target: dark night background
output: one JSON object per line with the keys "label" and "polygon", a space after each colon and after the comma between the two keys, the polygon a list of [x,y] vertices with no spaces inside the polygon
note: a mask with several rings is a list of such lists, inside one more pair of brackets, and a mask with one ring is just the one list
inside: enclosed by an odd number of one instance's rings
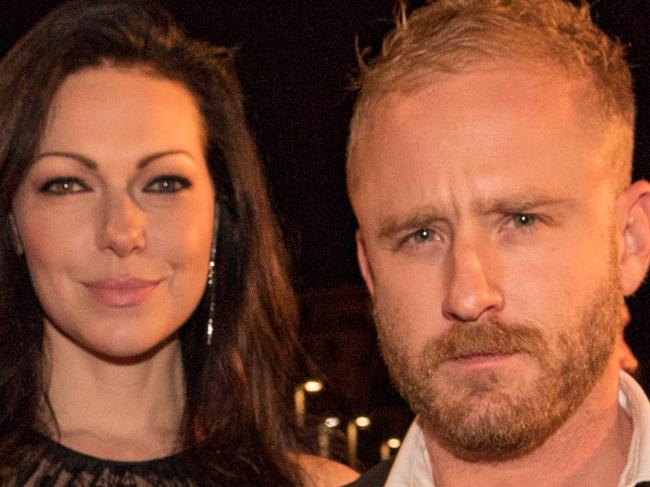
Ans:
{"label": "dark night background", "polygon": [[[306,347],[327,380],[326,393],[308,405],[313,414],[335,413],[347,419],[361,413],[370,414],[375,426],[360,443],[374,444],[389,434],[401,434],[410,417],[390,387],[377,352],[365,294],[356,267],[354,244],[355,223],[344,189],[344,156],[348,121],[354,97],[348,88],[355,66],[355,38],[361,47],[377,47],[382,36],[390,27],[395,0],[239,0],[161,1],[192,36],[238,49],[238,72],[247,100],[249,120],[265,162],[272,197],[294,260],[294,275],[303,310],[302,336]],[[602,0],[592,2],[596,21],[609,33],[620,37],[628,46],[639,110],[634,175],[650,179],[650,0]],[[1,11],[0,52],[4,52],[40,17],[61,1],[0,0]],[[642,364],[650,365],[650,285],[646,285],[630,301],[633,319],[626,336]],[[377,456],[366,452],[361,458],[372,464]],[[647,391],[650,383],[642,374],[642,381]],[[410,3],[413,7],[423,4],[422,0]]]}

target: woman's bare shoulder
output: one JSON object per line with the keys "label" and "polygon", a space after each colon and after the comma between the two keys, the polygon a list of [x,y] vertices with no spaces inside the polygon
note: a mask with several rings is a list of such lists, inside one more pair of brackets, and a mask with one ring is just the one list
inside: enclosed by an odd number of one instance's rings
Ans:
{"label": "woman's bare shoulder", "polygon": [[339,487],[355,480],[359,477],[359,473],[355,471],[343,464],[335,461],[312,455],[304,454],[295,454],[295,460],[303,472],[306,487]]}

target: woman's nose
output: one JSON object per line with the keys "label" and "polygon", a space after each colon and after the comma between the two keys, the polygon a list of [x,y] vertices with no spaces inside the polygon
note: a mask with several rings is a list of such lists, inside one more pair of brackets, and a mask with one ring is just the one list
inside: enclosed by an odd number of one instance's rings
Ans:
{"label": "woman's nose", "polygon": [[143,249],[145,245],[145,237],[144,230],[146,215],[129,194],[111,195],[106,201],[101,225],[98,234],[98,244],[101,250],[109,250],[121,258],[126,257]]}

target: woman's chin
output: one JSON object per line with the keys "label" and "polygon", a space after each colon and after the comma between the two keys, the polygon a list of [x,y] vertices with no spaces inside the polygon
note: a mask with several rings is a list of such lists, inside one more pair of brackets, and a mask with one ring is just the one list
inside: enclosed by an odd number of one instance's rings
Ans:
{"label": "woman's chin", "polygon": [[128,336],[108,337],[100,341],[95,336],[93,340],[75,340],[75,345],[79,347],[89,354],[105,362],[127,365],[146,361],[158,354],[166,350],[172,351],[172,349],[176,348],[180,349],[176,333],[159,339],[149,336],[135,336],[132,334]]}

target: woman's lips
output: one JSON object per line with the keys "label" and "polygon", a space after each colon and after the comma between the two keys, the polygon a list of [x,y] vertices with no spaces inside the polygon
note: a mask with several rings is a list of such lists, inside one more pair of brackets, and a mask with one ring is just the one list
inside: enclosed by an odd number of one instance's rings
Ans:
{"label": "woman's lips", "polygon": [[147,300],[157,285],[159,281],[148,280],[135,278],[107,278],[99,280],[85,283],[84,284],[96,300],[103,304],[113,307],[127,307],[140,305]]}

